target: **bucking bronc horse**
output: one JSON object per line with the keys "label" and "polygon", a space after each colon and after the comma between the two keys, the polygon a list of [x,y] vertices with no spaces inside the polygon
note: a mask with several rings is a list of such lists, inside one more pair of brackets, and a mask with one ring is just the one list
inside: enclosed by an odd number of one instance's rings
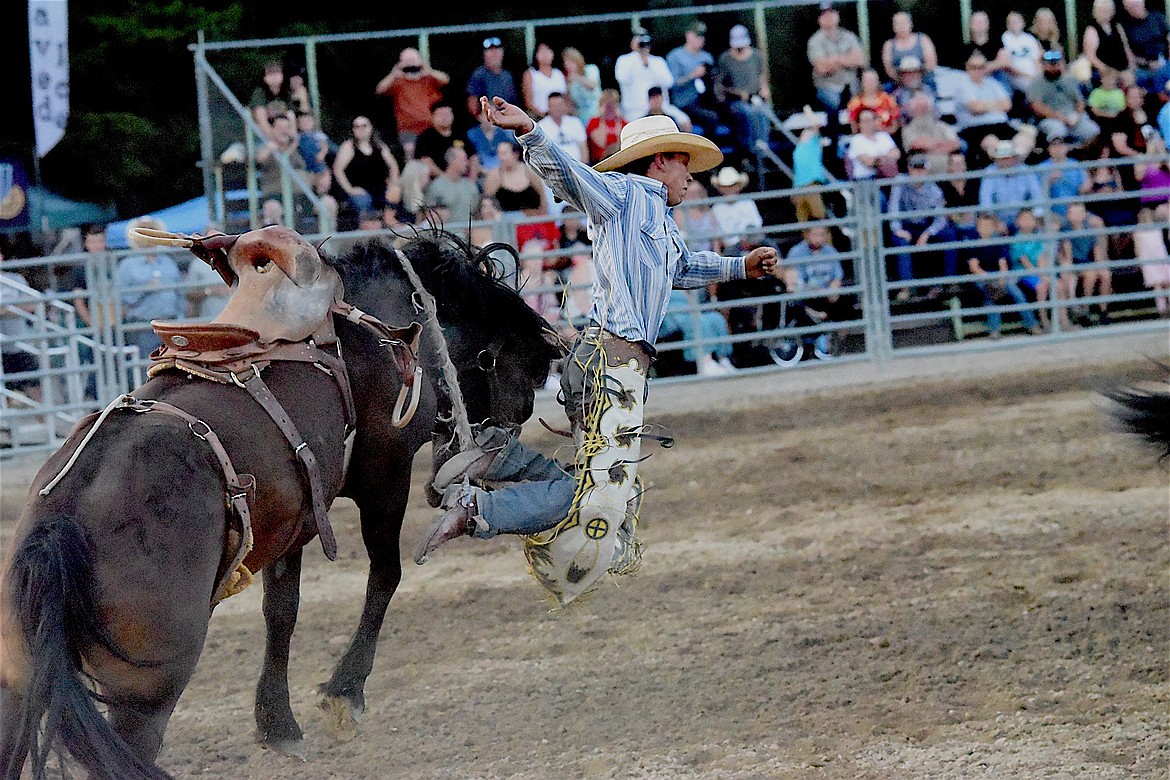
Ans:
{"label": "bucking bronc horse", "polygon": [[[27,761],[35,778],[43,777],[50,753],[64,747],[94,778],[168,778],[154,763],[170,716],[197,663],[215,602],[246,584],[252,572],[263,571],[267,644],[254,712],[261,742],[298,755],[302,734],[288,703],[288,645],[297,618],[302,547],[319,534],[328,556],[335,549],[324,508],[339,494],[355,499],[371,564],[366,600],[354,638],[322,691],[325,700],[347,715],[360,714],[382,619],[400,579],[399,540],[414,455],[429,438],[444,446],[451,437],[451,383],[442,381],[447,348],[471,421],[506,426],[523,423],[558,351],[547,324],[514,292],[499,282],[466,244],[440,231],[423,231],[399,250],[374,241],[323,263],[316,249],[287,228],[267,228],[237,236],[196,237],[191,249],[238,283],[218,327],[159,325],[165,347],[155,352],[151,380],[83,422],[37,474],[0,578],[0,768],[3,778],[18,779]],[[386,327],[424,323],[426,297],[412,285],[411,275],[433,296],[445,340],[437,330]],[[106,719],[95,708],[95,698],[107,706]]]}

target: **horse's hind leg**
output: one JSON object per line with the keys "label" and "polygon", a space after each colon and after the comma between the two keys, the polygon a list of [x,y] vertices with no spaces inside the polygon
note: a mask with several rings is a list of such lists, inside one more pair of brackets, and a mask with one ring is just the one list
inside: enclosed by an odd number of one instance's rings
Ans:
{"label": "horse's hind leg", "polygon": [[263,667],[256,691],[255,714],[258,742],[283,754],[305,760],[303,745],[303,734],[291,710],[288,683],[288,663],[290,642],[297,620],[302,553],[299,548],[263,571],[264,588],[263,611],[266,627],[266,645]]}

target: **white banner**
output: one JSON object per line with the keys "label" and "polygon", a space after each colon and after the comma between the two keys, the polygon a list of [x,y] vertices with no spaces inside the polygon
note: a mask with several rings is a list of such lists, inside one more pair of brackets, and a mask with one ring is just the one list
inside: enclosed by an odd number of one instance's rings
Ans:
{"label": "white banner", "polygon": [[69,112],[69,75],[67,21],[67,0],[29,0],[29,38],[32,87],[32,104],[37,158],[42,158],[54,147],[64,134]]}

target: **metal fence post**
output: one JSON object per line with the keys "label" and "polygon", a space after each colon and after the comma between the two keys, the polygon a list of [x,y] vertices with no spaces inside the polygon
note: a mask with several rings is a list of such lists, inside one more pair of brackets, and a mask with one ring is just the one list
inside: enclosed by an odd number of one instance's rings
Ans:
{"label": "metal fence post", "polygon": [[867,350],[879,365],[887,363],[892,354],[892,340],[889,323],[889,314],[883,286],[884,272],[881,250],[881,221],[878,183],[873,180],[861,180],[854,183],[854,192],[857,218],[856,235],[858,256],[859,282],[864,288],[864,304]]}
{"label": "metal fence post", "polygon": [[204,193],[207,200],[209,220],[212,214],[212,205],[215,201],[216,185],[212,178],[212,169],[215,163],[214,159],[213,138],[210,115],[208,81],[205,69],[207,66],[204,48],[204,32],[199,30],[196,49],[193,57],[196,81],[198,121],[200,132],[200,153]]}

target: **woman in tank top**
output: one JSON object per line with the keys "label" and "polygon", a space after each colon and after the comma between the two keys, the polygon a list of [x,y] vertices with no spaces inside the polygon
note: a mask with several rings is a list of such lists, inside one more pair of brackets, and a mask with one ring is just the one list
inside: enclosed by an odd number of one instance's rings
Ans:
{"label": "woman in tank top", "polygon": [[526,110],[537,119],[544,117],[548,111],[548,96],[553,93],[567,94],[568,88],[564,72],[552,66],[555,55],[553,49],[546,43],[537,44],[531,67],[524,72],[522,79],[522,92]]}
{"label": "woman in tank top", "polygon": [[1085,28],[1082,43],[1082,51],[1094,69],[1096,80],[1104,69],[1112,69],[1118,71],[1132,70],[1134,66],[1133,55],[1122,27],[1115,19],[1116,9],[1114,0],[1094,0],[1092,8],[1092,19]]}
{"label": "woman in tank top", "polygon": [[387,191],[398,183],[399,173],[398,165],[389,148],[378,136],[369,118],[358,115],[353,120],[351,137],[340,144],[333,166],[333,174],[338,185],[344,192],[351,206],[358,214],[373,209],[383,209],[387,201]]}
{"label": "woman in tank top", "polygon": [[914,56],[921,64],[928,83],[932,83],[934,71],[938,64],[935,46],[927,35],[914,32],[911,15],[906,12],[899,12],[894,15],[892,22],[894,37],[884,43],[882,53],[882,62],[888,78],[892,83],[897,83],[900,65],[903,59]]}

